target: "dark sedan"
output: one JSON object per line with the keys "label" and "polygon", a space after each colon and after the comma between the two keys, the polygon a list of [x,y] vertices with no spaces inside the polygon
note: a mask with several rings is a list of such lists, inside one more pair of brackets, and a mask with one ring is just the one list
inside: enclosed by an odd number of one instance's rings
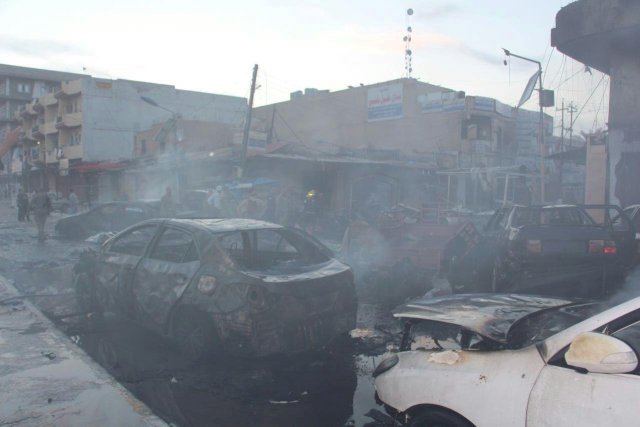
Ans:
{"label": "dark sedan", "polygon": [[636,250],[635,233],[632,225],[619,207],[608,205],[554,205],[550,206],[515,206],[498,209],[487,225],[480,244],[475,252],[478,280],[468,282],[455,290],[459,292],[478,291],[502,291],[551,294],[556,295],[579,295],[593,297],[611,292],[627,269]]}
{"label": "dark sedan", "polygon": [[135,202],[112,202],[99,205],[85,212],[63,218],[58,221],[55,226],[55,231],[57,235],[65,238],[76,239],[83,239],[102,232],[116,232],[141,221],[159,216],[159,202],[147,202],[137,201]]}
{"label": "dark sedan", "polygon": [[238,219],[161,219],[142,222],[118,234],[106,242],[98,252],[86,254],[75,268],[75,283],[80,302],[89,310],[116,312],[129,317],[175,340],[191,358],[200,358],[219,346],[229,353],[247,356],[262,356],[277,353],[288,353],[318,349],[354,328],[357,304],[351,269],[332,257],[330,251],[314,239],[300,231],[261,221]]}

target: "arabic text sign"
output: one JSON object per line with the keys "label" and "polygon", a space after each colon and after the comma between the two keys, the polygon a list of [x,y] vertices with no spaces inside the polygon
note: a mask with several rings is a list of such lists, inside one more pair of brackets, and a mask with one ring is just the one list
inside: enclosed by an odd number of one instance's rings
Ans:
{"label": "arabic text sign", "polygon": [[418,101],[421,105],[422,112],[444,112],[465,111],[465,98],[458,95],[458,92],[432,92],[418,97]]}
{"label": "arabic text sign", "polygon": [[374,121],[401,118],[403,115],[403,89],[402,84],[394,84],[375,87],[368,89],[367,104],[368,121]]}

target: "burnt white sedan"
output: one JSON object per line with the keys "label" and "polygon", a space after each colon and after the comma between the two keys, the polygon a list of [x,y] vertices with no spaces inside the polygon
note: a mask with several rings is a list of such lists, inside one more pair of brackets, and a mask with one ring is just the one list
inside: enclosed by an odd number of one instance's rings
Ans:
{"label": "burnt white sedan", "polygon": [[621,303],[600,303],[534,296],[501,294],[497,295],[462,295],[433,299],[420,299],[399,307],[393,314],[405,322],[405,331],[400,352],[383,360],[374,372],[377,397],[394,417],[409,426],[470,427],[526,426],[559,427],[592,426],[640,426],[640,379],[638,365],[640,350],[640,296]]}

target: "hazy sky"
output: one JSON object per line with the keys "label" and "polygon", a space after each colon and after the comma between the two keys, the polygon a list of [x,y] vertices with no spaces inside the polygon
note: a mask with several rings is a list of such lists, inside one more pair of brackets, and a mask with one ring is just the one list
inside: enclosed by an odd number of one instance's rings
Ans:
{"label": "hazy sky", "polygon": [[[413,77],[474,95],[490,96],[511,104],[517,103],[523,87],[537,66],[514,59],[507,68],[503,64],[502,46],[519,54],[543,61],[546,86],[555,90],[558,108],[562,99],[576,103],[581,112],[575,129],[586,130],[604,126],[608,112],[608,79],[598,72],[584,73],[584,67],[550,48],[550,31],[555,23],[555,15],[568,0],[411,0],[239,0],[233,1],[203,0],[166,1],[162,0],[0,0],[0,63],[82,72],[100,77],[123,78],[171,84],[183,89],[247,96],[253,63],[260,65],[256,105],[286,100],[290,92],[307,87],[336,90],[361,83],[368,84],[404,76],[404,35],[407,23],[407,7],[415,11],[409,22],[413,29]],[[560,113],[549,107],[546,112],[555,116],[559,127]],[[535,109],[537,104],[533,98],[525,107]]]}

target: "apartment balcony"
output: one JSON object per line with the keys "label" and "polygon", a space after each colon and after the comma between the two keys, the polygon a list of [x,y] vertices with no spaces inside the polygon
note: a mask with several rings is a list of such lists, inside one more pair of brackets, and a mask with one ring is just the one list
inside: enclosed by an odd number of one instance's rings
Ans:
{"label": "apartment balcony", "polygon": [[54,95],[56,98],[67,97],[77,95],[81,93],[82,87],[82,80],[78,79],[70,82],[62,82],[60,88],[56,91]]}
{"label": "apartment balcony", "polygon": [[83,148],[82,144],[78,144],[80,145],[66,146],[62,147],[62,151],[65,158],[70,159],[82,159],[83,155]]}
{"label": "apartment balcony", "polygon": [[31,104],[27,104],[19,109],[19,115],[24,118],[34,117],[38,115],[38,113],[33,109],[33,105]]}
{"label": "apartment balcony", "polygon": [[58,100],[54,95],[53,93],[49,93],[39,98],[39,103],[45,107],[47,107],[54,106],[58,104]]}
{"label": "apartment balcony", "polygon": [[43,139],[45,134],[43,132],[42,126],[38,124],[37,124],[33,126],[31,130],[31,133],[33,137],[39,140]]}
{"label": "apartment balcony", "polygon": [[58,133],[58,129],[56,126],[56,121],[51,121],[49,122],[45,122],[42,126],[41,124],[42,132],[46,135],[56,134]]}
{"label": "apartment balcony", "polygon": [[69,114],[65,114],[61,116],[57,116],[56,120],[55,127],[59,129],[62,128],[69,128],[78,127],[82,125],[83,115],[82,117],[82,112],[77,112]]}

